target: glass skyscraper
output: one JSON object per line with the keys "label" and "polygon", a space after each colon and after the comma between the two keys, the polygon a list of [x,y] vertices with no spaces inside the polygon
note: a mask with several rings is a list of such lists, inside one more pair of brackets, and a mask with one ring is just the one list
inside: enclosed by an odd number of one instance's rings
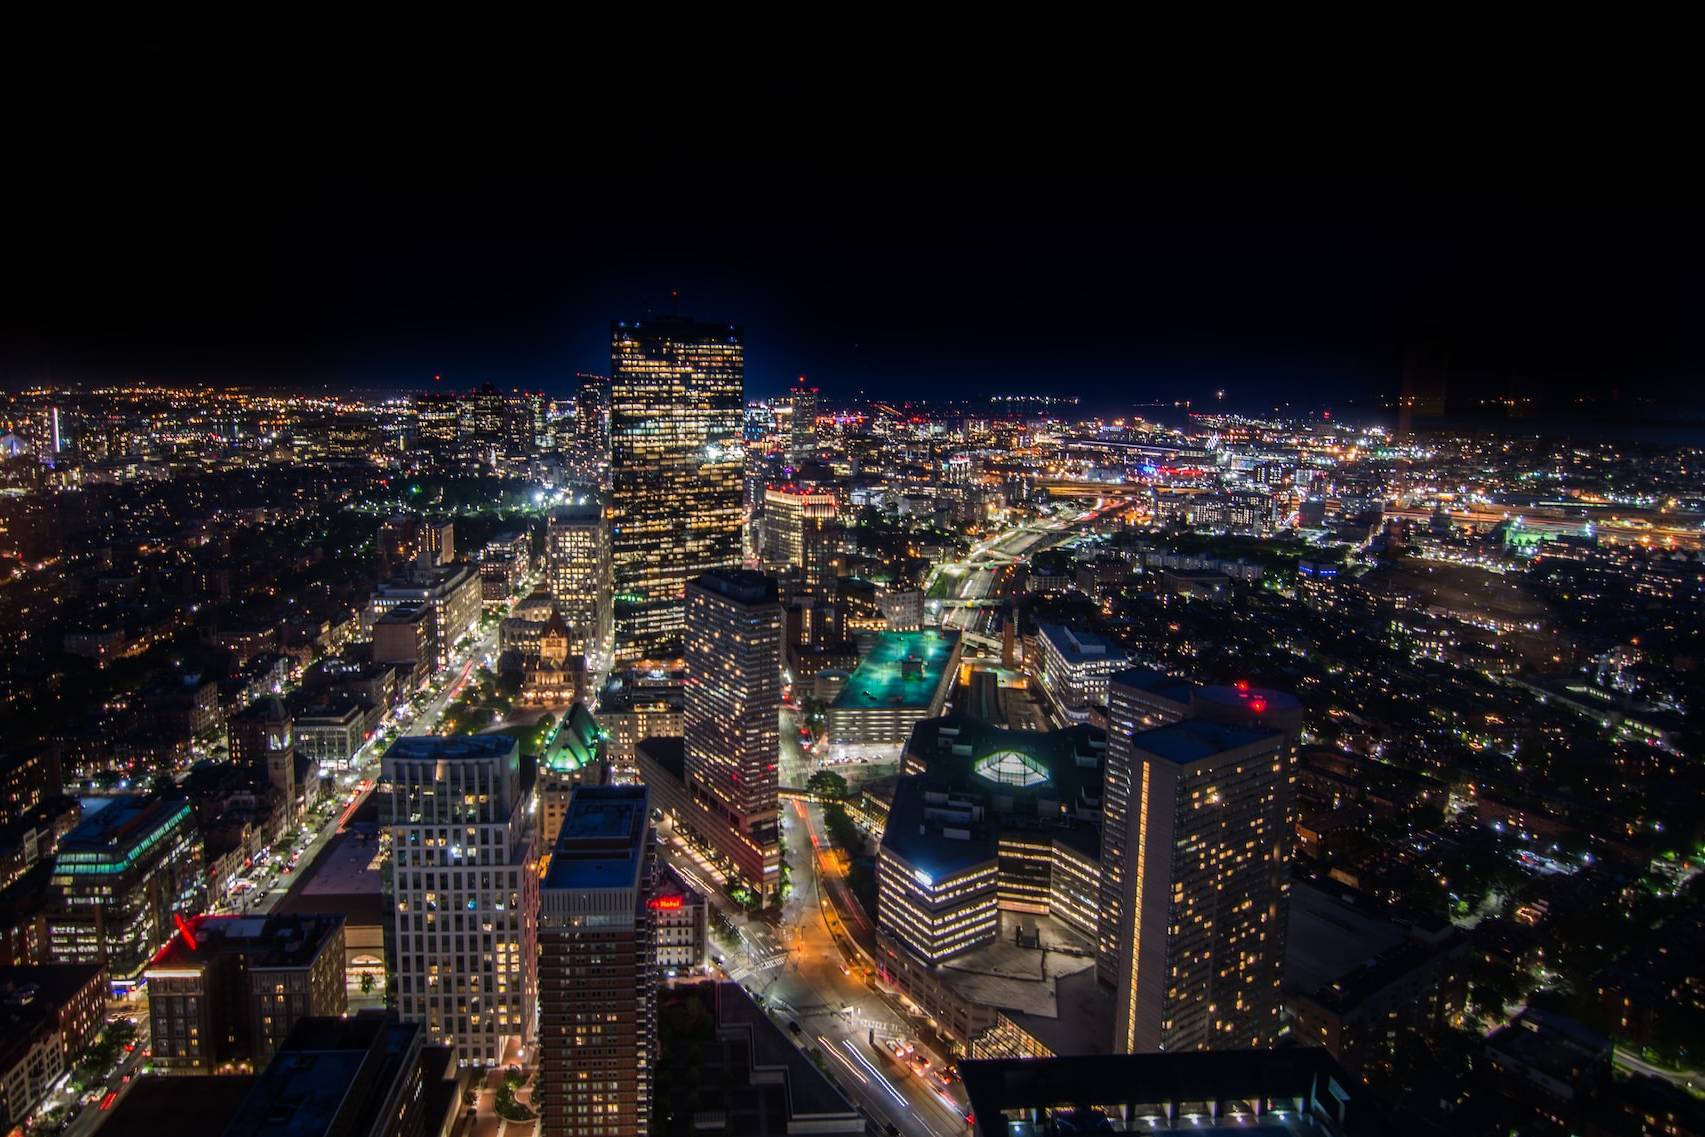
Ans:
{"label": "glass skyscraper", "polygon": [[610,433],[612,488],[609,513],[616,599],[615,620],[616,658],[619,663],[676,659],[681,655],[686,581],[709,569],[740,566],[744,451],[741,437],[744,367],[743,329],[671,316],[639,322],[618,322],[612,326]]}

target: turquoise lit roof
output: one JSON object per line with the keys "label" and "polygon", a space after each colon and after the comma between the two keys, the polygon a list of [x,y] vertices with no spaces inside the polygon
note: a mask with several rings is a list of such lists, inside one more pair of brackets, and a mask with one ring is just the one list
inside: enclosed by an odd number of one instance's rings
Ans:
{"label": "turquoise lit roof", "polygon": [[958,633],[929,629],[915,632],[885,632],[878,635],[876,643],[851,674],[831,708],[869,709],[883,707],[923,709],[929,706],[940,683],[958,639]]}

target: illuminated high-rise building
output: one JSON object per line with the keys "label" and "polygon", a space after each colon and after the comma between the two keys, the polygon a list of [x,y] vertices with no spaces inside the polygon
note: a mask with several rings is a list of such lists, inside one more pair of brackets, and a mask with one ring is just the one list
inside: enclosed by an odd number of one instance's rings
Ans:
{"label": "illuminated high-rise building", "polygon": [[1190,682],[1148,669],[1130,669],[1111,676],[1108,687],[1108,739],[1104,766],[1099,923],[1097,950],[1098,978],[1109,984],[1116,984],[1120,972],[1119,951],[1126,869],[1126,833],[1129,815],[1133,765],[1132,740],[1135,733],[1184,719],[1189,714]]}
{"label": "illuminated high-rise building", "polygon": [[834,549],[833,537],[838,515],[837,500],[832,493],[794,485],[768,487],[764,494],[762,561],[767,571],[798,569],[804,584],[811,589],[821,588],[830,579]]}
{"label": "illuminated high-rise building", "polygon": [[650,1132],[653,1066],[656,1059],[656,951],[653,903],[655,872],[647,786],[580,786],[573,791],[539,892],[540,986],[539,1083],[544,1137],[643,1137]]}
{"label": "illuminated high-rise building", "polygon": [[570,654],[578,658],[607,647],[610,631],[613,584],[609,531],[603,508],[596,503],[557,507],[547,518],[545,557],[548,586],[569,627]]}
{"label": "illuminated high-rise building", "polygon": [[496,1065],[512,1044],[533,1035],[538,889],[533,800],[523,789],[517,744],[505,735],[451,737],[415,736],[399,739],[384,753],[379,787],[380,819],[392,846],[382,877],[392,924],[387,944],[388,969],[396,981],[395,1005],[404,1021],[423,1023],[433,1041],[454,1046],[461,1065]]}
{"label": "illuminated high-rise building", "polygon": [[710,844],[732,861],[740,878],[765,902],[773,899],[779,885],[778,800],[779,725],[784,618],[774,579],[748,570],[716,570],[698,577],[687,587],[686,678],[683,719],[685,787],[699,815],[696,824]]}
{"label": "illuminated high-rise building", "polygon": [[801,381],[791,388],[793,408],[791,431],[790,456],[795,463],[814,455],[817,444],[815,423],[817,410],[818,389],[805,384],[801,376]]}
{"label": "illuminated high-rise building", "polygon": [[573,437],[575,445],[585,459],[594,462],[607,462],[609,457],[610,435],[610,381],[607,377],[583,373],[577,375],[578,384],[573,403]]}
{"label": "illuminated high-rise building", "polygon": [[1280,1028],[1281,988],[1289,895],[1289,871],[1295,819],[1295,759],[1286,734],[1269,726],[1236,725],[1191,718],[1137,733],[1127,741],[1131,786],[1124,838],[1123,888],[1119,915],[1113,1049],[1117,1052],[1237,1049],[1272,1045]]}
{"label": "illuminated high-rise building", "polygon": [[743,333],[737,326],[703,324],[677,316],[613,325],[610,431],[612,493],[609,513],[616,598],[616,653],[619,663],[676,658],[681,650],[686,581],[710,569],[741,564],[743,443],[741,437],[744,365]]}

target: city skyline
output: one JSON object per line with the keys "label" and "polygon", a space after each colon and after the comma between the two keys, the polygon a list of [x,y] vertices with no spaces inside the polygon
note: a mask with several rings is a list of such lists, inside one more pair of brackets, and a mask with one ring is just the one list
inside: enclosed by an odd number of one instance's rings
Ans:
{"label": "city skyline", "polygon": [[[1705,450],[1694,415],[1691,222],[1602,200],[1376,182],[816,181],[805,171],[758,189],[701,174],[692,189],[593,178],[584,195],[450,178],[404,196],[292,175],[247,199],[165,201],[148,185],[69,235],[43,212],[0,296],[0,1121],[14,1137],[136,1137],[175,1124],[230,1137],[748,1137],[756,1131],[883,1137],[1022,1137],[1069,1132],[1520,1137],[1705,1133],[1705,590]],[[18,379],[45,364],[86,376],[74,387]],[[86,378],[145,359],[152,382]],[[210,368],[253,383],[171,381]],[[356,373],[397,380],[396,394],[361,389]]]}
{"label": "city skyline", "polygon": [[[925,178],[911,200],[872,191],[859,213],[825,224],[801,201],[723,189],[680,204],[646,192],[604,203],[620,221],[595,229],[544,208],[552,185],[467,183],[393,194],[382,184],[303,185],[257,230],[254,264],[237,265],[216,232],[218,213],[188,214],[171,198],[146,203],[179,220],[175,259],[162,258],[146,234],[118,229],[125,210],[74,231],[43,227],[67,245],[29,236],[15,252],[19,269],[0,320],[0,382],[12,388],[37,383],[190,382],[304,389],[409,391],[490,383],[569,396],[575,372],[602,372],[604,322],[681,312],[748,327],[751,395],[782,394],[802,374],[831,400],[1016,393],[1103,395],[1111,385],[1131,391],[1106,402],[1206,401],[1222,390],[1234,408],[1369,406],[1416,392],[1446,397],[1460,416],[1485,394],[1539,399],[1561,414],[1579,397],[1620,400],[1630,417],[1656,417],[1645,397],[1702,410],[1687,380],[1705,359],[1690,309],[1699,299],[1697,219],[1656,206],[1637,212],[1615,198],[1436,189],[1386,181],[1145,182],[1123,198],[1109,185],[1089,185],[1074,209],[1060,194],[1020,180],[974,191],[965,183]],[[166,288],[143,293],[73,284],[71,249],[106,257],[143,256],[169,275]],[[210,283],[234,271],[253,278],[257,291],[234,295]],[[371,213],[381,196],[393,212]]]}

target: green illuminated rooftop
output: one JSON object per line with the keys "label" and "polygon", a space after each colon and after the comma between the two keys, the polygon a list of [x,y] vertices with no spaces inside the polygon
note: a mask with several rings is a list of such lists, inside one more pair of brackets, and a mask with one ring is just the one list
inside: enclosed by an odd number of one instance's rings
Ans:
{"label": "green illuminated rooftop", "polygon": [[600,739],[600,730],[594,718],[581,703],[576,702],[562,722],[558,726],[546,747],[544,762],[547,767],[558,772],[569,772],[583,768],[591,763],[597,756]]}
{"label": "green illuminated rooftop", "polygon": [[852,673],[831,708],[861,709],[887,707],[923,709],[929,706],[945,671],[958,638],[958,633],[931,629],[914,632],[885,632],[880,634],[875,645]]}

